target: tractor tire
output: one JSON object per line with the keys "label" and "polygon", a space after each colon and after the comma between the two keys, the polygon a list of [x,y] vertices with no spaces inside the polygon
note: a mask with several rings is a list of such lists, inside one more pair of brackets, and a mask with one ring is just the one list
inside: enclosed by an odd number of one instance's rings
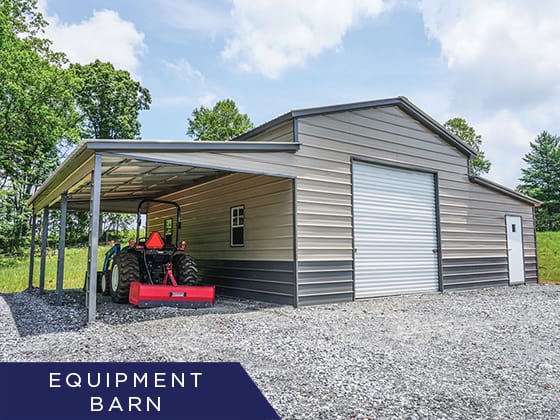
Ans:
{"label": "tractor tire", "polygon": [[133,281],[138,281],[140,273],[139,261],[136,255],[131,252],[122,252],[117,255],[113,264],[111,274],[110,289],[110,293],[113,301],[117,303],[128,303],[130,284]]}
{"label": "tractor tire", "polygon": [[194,260],[192,256],[185,254],[175,254],[172,259],[173,270],[173,274],[176,280],[179,285],[193,285],[198,283],[198,271]]}
{"label": "tractor tire", "polygon": [[111,270],[106,270],[103,274],[101,280],[101,294],[105,296],[110,295],[110,290],[111,274]]}

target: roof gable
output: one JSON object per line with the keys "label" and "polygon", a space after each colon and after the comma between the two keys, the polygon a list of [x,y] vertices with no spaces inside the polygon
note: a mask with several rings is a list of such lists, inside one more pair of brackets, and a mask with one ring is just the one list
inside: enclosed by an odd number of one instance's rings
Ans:
{"label": "roof gable", "polygon": [[245,141],[274,128],[288,121],[312,116],[351,111],[371,108],[392,107],[396,106],[460,151],[469,158],[475,157],[476,153],[472,148],[465,144],[457,137],[448,131],[440,124],[431,117],[416,106],[405,97],[400,97],[336,105],[294,110],[278,117],[234,139],[236,141]]}

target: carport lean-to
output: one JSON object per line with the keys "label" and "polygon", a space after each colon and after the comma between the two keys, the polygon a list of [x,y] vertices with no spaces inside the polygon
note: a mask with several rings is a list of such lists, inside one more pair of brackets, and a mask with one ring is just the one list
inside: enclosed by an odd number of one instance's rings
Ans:
{"label": "carport lean-to", "polygon": [[[403,96],[395,98],[291,111],[229,142],[109,140],[92,140],[82,143],[30,199],[34,215],[43,210],[43,247],[44,252],[49,208],[91,211],[89,273],[96,273],[99,211],[133,212],[138,202],[146,197],[178,202],[181,206],[182,232],[205,280],[217,286],[220,293],[295,306],[339,302],[392,294],[536,283],[538,279],[534,217],[534,209],[540,202],[469,172],[469,162],[476,153]],[[168,222],[173,223],[173,213],[157,204],[149,207],[146,221],[151,230],[161,230]],[[87,300],[89,321],[95,318],[95,281],[89,281]],[[61,232],[57,289],[61,300],[64,236]],[[44,255],[42,251],[40,287],[44,286]],[[234,230],[242,229],[242,242],[234,241]],[[237,226],[241,212],[244,222]]]}
{"label": "carport lean-to", "polygon": [[[96,296],[95,274],[97,270],[98,238],[100,211],[133,213],[141,199],[154,198],[237,172],[251,173],[291,179],[291,175],[279,172],[254,171],[250,168],[236,167],[235,162],[241,153],[246,158],[254,154],[269,153],[293,153],[299,148],[297,143],[200,142],[128,140],[90,140],[82,142],[63,164],[43,185],[32,198],[33,211],[29,287],[32,287],[36,214],[43,209],[40,275],[40,292],[44,291],[49,209],[59,208],[61,212],[60,235],[57,274],[57,303],[61,303],[63,284],[66,214],[67,210],[90,211],[86,300],[88,311],[87,321],[95,320]],[[205,154],[206,163],[189,162],[190,153]]]}

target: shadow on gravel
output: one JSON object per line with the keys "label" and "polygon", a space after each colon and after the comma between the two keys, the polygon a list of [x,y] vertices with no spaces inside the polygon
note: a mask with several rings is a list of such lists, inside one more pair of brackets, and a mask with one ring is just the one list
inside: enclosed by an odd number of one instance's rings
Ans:
{"label": "shadow on gravel", "polygon": [[[65,290],[62,305],[56,305],[56,296],[55,291],[46,291],[44,295],[39,295],[38,289],[34,288],[20,292],[0,295],[9,306],[20,336],[27,336],[74,331],[84,328],[86,324],[85,292],[80,289]],[[232,314],[256,311],[279,306],[272,304],[248,300],[218,296],[214,307],[198,309],[164,307],[140,309],[128,304],[115,304],[110,297],[97,294],[97,321],[112,325],[118,325],[178,317],[193,316],[201,317],[212,314]]]}

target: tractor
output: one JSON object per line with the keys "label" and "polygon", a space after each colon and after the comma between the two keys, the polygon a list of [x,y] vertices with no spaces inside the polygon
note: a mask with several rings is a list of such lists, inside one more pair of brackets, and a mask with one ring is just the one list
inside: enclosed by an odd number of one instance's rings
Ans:
{"label": "tractor", "polygon": [[[136,239],[130,241],[128,246],[121,248],[118,243],[106,252],[101,282],[101,291],[105,294],[110,294],[114,302],[119,303],[129,302],[141,307],[164,306],[177,306],[200,307],[213,306],[215,286],[204,286],[198,285],[198,273],[193,257],[185,253],[185,242],[180,243],[181,216],[180,207],[176,202],[150,199],[145,199],[140,202],[137,209],[137,220]],[[176,243],[172,244],[172,235],[162,236],[158,231],[154,231],[146,238],[140,238],[141,216],[141,208],[146,203],[159,203],[173,206],[177,209],[176,218]]]}

